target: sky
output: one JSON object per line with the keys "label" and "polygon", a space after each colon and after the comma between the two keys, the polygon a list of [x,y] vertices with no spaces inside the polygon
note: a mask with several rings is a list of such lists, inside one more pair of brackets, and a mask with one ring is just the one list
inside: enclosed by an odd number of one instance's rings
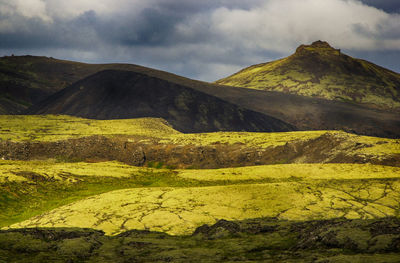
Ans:
{"label": "sky", "polygon": [[131,63],[159,69],[199,80],[212,81],[228,76],[249,65],[270,61],[291,55],[300,44],[309,44],[317,40],[327,41],[333,46],[352,56],[365,59],[400,73],[400,0],[204,0],[22,0],[0,0],[0,56],[9,55],[38,55],[91,63],[109,63],[114,62]]}

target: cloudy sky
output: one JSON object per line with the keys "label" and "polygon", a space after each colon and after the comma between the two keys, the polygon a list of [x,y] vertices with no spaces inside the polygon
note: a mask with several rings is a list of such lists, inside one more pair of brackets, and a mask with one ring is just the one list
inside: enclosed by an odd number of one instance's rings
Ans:
{"label": "cloudy sky", "polygon": [[294,52],[295,48],[302,43],[308,44],[319,39],[328,41],[331,45],[353,56],[366,59],[400,73],[400,0],[216,0],[8,0],[0,0],[0,56],[13,54],[20,55],[26,54],[50,56],[60,58],[94,63],[123,62],[138,64],[160,69],[197,79],[213,81],[231,74],[244,67],[284,57]]}

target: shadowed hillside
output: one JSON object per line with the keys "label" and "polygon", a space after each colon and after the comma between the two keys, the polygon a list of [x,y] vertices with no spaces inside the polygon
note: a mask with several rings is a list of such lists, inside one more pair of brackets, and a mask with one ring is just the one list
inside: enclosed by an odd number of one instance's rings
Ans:
{"label": "shadowed hillside", "polygon": [[201,90],[206,93],[210,94],[245,108],[253,110],[282,120],[295,126],[300,130],[342,130],[353,133],[372,136],[396,138],[400,138],[400,115],[396,112],[373,109],[360,105],[352,103],[308,97],[280,92],[259,90],[227,86],[221,86],[216,87],[203,86]]}
{"label": "shadowed hillside", "polygon": [[207,83],[188,79],[177,75],[162,71],[132,64],[89,64],[71,61],[61,60],[52,58],[35,56],[8,56],[0,58],[0,114],[15,114],[44,99],[50,95],[65,88],[73,83],[97,72],[109,69],[128,70],[167,80],[182,85],[190,87],[195,87],[203,85],[212,85]]}
{"label": "shadowed hillside", "polygon": [[28,110],[32,114],[63,114],[96,119],[118,119],[144,117],[158,117],[166,120],[176,129],[183,132],[238,131],[287,131],[294,130],[294,127],[279,120],[262,114],[241,108],[235,105],[214,97],[186,87],[157,78],[142,74],[129,71],[105,70],[80,81],[69,87],[55,94]]}
{"label": "shadowed hillside", "polygon": [[215,82],[221,84],[262,90],[275,91],[294,94],[311,97],[315,97],[341,101],[360,103],[373,107],[383,109],[393,109],[400,110],[400,74],[394,72],[378,66],[370,62],[359,59],[355,59],[340,52],[340,50],[332,48],[327,42],[317,41],[309,45],[300,45],[294,54],[286,58],[266,63],[251,66],[233,75]]}
{"label": "shadowed hillside", "polygon": [[342,130],[364,135],[387,137],[400,137],[400,115],[391,111],[384,111],[373,109],[351,102],[321,99],[284,93],[219,85],[210,83],[193,80],[166,72],[130,64],[88,64],[42,57],[27,56],[7,57],[0,58],[0,113],[14,114],[25,110],[29,105],[44,99],[48,96],[88,76],[105,69],[118,69],[130,71],[153,77],[200,91],[237,105],[243,108],[258,112],[281,120],[303,130]]}

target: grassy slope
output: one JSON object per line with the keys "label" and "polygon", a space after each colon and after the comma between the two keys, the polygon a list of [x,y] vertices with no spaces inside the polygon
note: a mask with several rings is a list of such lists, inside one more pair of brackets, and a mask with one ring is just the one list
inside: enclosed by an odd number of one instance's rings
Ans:
{"label": "grassy slope", "polygon": [[1,172],[2,213],[1,226],[28,219],[11,227],[31,227],[35,226],[58,227],[88,227],[104,230],[108,234],[113,234],[130,229],[146,229],[166,232],[172,234],[188,234],[203,223],[213,223],[222,218],[233,220],[262,217],[274,217],[293,220],[326,219],[344,216],[348,218],[373,218],[393,215],[398,216],[400,196],[400,168],[374,165],[336,164],[294,164],[208,170],[174,170],[139,168],[113,162],[88,164],[84,163],[62,164],[50,161],[32,161],[28,162],[14,161],[2,161],[0,166]]}
{"label": "grassy slope", "polygon": [[174,134],[181,134],[169,126],[167,122],[161,119],[153,118],[126,119],[122,120],[93,120],[63,115],[37,115],[33,116],[23,115],[18,116],[12,115],[0,115],[0,139],[4,140],[19,141],[57,141],[66,139],[79,138],[92,135],[102,135],[106,136],[119,135],[127,135],[144,136],[158,138],[168,137]]}
{"label": "grassy slope", "polygon": [[[353,262],[396,262],[398,256],[395,251],[396,237],[392,234],[376,236],[367,231],[374,226],[362,227],[371,218],[399,217],[400,189],[400,167],[365,164],[284,164],[205,170],[188,170],[158,169],[147,167],[135,167],[117,162],[69,162],[65,160],[50,159],[46,160],[20,161],[0,160],[0,227],[87,227],[104,230],[108,234],[116,234],[132,229],[144,229],[160,231],[172,234],[189,234],[204,223],[211,224],[222,218],[233,220],[263,217],[275,217],[274,223],[267,223],[273,232],[229,234],[223,227],[217,227],[217,232],[211,236],[177,237],[159,236],[163,234],[134,234],[128,237],[86,236],[93,232],[86,230],[65,230],[83,233],[83,237],[68,234],[60,239],[55,238],[59,229],[49,231],[50,238],[41,239],[43,234],[26,235],[21,232],[0,232],[0,260],[20,262],[66,261],[113,262],[157,260],[169,260],[186,262],[190,259],[227,261],[232,260],[268,260],[275,261],[292,260],[308,262],[316,258],[323,258],[338,262],[348,261]],[[377,157],[400,153],[400,140],[360,136],[334,131],[323,131],[276,133],[234,133],[222,132],[203,134],[182,134],[169,127],[163,120],[147,118],[141,119],[103,121],[51,115],[47,116],[0,116],[0,141],[55,141],[94,135],[102,135],[127,139],[138,138],[144,142],[181,145],[204,145],[235,144],[264,148],[280,146],[303,140],[315,140],[328,133],[342,142],[339,150],[345,152],[350,150]],[[315,223],[295,227],[297,220],[338,218],[361,219],[353,226],[343,226],[336,222],[326,223],[316,222],[315,226],[326,226],[318,233],[313,229],[307,229]],[[298,245],[308,244],[301,235],[301,231],[308,233],[310,241],[316,235],[321,236],[326,245],[291,251]],[[162,168],[163,164],[149,163],[153,167]],[[254,231],[254,221],[249,227]],[[332,250],[332,244],[338,247]]]}
{"label": "grassy slope", "polygon": [[[173,173],[167,170],[155,170],[144,168],[137,168],[114,162],[92,163],[62,163],[51,161],[32,161],[28,162],[14,161],[0,161],[0,208],[2,212],[0,216],[0,226],[4,226],[27,219],[31,217],[61,206],[87,197],[114,190],[119,189],[154,186],[183,186],[192,182],[193,180],[187,179],[175,178]],[[196,186],[200,184],[191,183]]]}
{"label": "grassy slope", "polygon": [[[116,234],[132,229],[144,229],[160,231],[172,234],[189,234],[204,223],[211,224],[220,219],[238,220],[263,217],[273,217],[280,219],[273,224],[286,224],[286,219],[297,221],[342,217],[352,219],[361,218],[360,224],[371,218],[399,217],[400,187],[400,168],[396,167],[366,164],[284,164],[205,170],[178,170],[131,166],[117,162],[106,162],[90,163],[51,159],[47,160],[20,161],[0,160],[0,227],[87,227],[104,230],[108,234]],[[47,116],[0,116],[0,139],[4,141],[55,141],[94,135],[102,135],[122,138],[127,140],[140,138],[143,142],[182,145],[204,145],[235,144],[264,148],[280,146],[298,141],[312,140],[320,138],[328,133],[342,143],[339,150],[345,153],[349,150],[377,157],[400,153],[400,140],[360,136],[334,131],[321,131],[278,133],[234,133],[222,132],[202,134],[182,134],[174,130],[162,120],[149,118],[105,121],[51,115]],[[210,260],[210,254],[223,260],[235,255],[241,258],[265,259],[268,255],[276,261],[276,252],[292,259],[307,258],[322,252],[304,251],[295,255],[287,251],[297,242],[291,226],[283,232],[259,235],[244,234],[205,245],[203,239],[185,239],[170,252],[142,254],[141,260],[151,258],[150,254],[160,258],[167,257],[179,260],[197,257]],[[60,250],[49,249],[50,241],[43,242],[34,239],[26,243],[12,243],[20,237],[16,234],[0,234],[0,244],[10,249],[0,251],[0,258],[34,262],[46,260],[56,255],[68,258],[84,258],[85,250],[94,251],[88,238],[66,239],[57,244]],[[374,256],[360,251],[336,250],[317,256],[351,261],[360,260],[382,261],[397,260],[396,256],[386,252]],[[112,241],[102,240],[103,244],[93,256],[94,261],[115,260],[114,249],[121,249],[119,239]],[[365,237],[363,230],[351,234],[361,245],[375,237]],[[341,228],[335,223],[339,243],[347,244]],[[267,241],[262,247],[270,252],[256,253],[257,246],[242,244],[259,244]],[[164,251],[165,244],[159,242],[151,246],[157,251]],[[394,236],[386,237],[376,243],[383,246]],[[148,236],[136,242],[150,242],[152,236]],[[216,247],[213,253],[209,252],[210,247]],[[148,164],[160,168],[162,164]],[[177,242],[169,237],[168,242]],[[138,250],[130,249],[128,254]],[[242,250],[234,249],[245,246]]]}
{"label": "grassy slope", "polygon": [[284,145],[291,142],[312,140],[327,134],[331,134],[338,140],[343,141],[342,149],[358,143],[360,148],[353,150],[360,154],[373,155],[378,157],[383,155],[400,153],[400,139],[395,139],[379,138],[375,137],[354,135],[340,131],[307,131],[268,133],[246,132],[221,132],[194,134],[183,134],[173,129],[162,119],[148,118],[116,120],[94,120],[61,115],[46,115],[42,116],[36,115],[31,116],[27,115],[20,116],[8,115],[0,115],[0,140],[21,141],[55,141],[94,135],[100,135],[114,137],[126,137],[128,141],[130,136],[141,136],[143,141],[151,141],[165,144],[192,145],[239,144],[255,147],[264,148]]}
{"label": "grassy slope", "polygon": [[233,75],[218,81],[215,83],[226,85],[255,89],[285,92],[305,96],[318,97],[333,100],[347,101],[372,105],[384,109],[400,109],[400,76],[399,74],[383,68],[366,61],[349,57],[330,47],[329,44],[320,42],[307,46],[303,45],[299,47],[294,55],[275,61],[251,66]]}

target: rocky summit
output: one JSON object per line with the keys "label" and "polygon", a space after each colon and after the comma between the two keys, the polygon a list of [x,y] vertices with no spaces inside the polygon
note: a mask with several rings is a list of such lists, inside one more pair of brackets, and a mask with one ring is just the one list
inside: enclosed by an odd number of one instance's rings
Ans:
{"label": "rocky summit", "polygon": [[353,58],[334,48],[329,43],[322,41],[317,41],[309,45],[302,45],[298,47],[293,55],[275,61],[254,65],[244,69],[226,78],[217,81],[216,83],[226,85],[262,90],[275,91],[300,95],[361,104],[367,107],[400,111],[400,74],[381,67],[367,61],[360,59]]}

